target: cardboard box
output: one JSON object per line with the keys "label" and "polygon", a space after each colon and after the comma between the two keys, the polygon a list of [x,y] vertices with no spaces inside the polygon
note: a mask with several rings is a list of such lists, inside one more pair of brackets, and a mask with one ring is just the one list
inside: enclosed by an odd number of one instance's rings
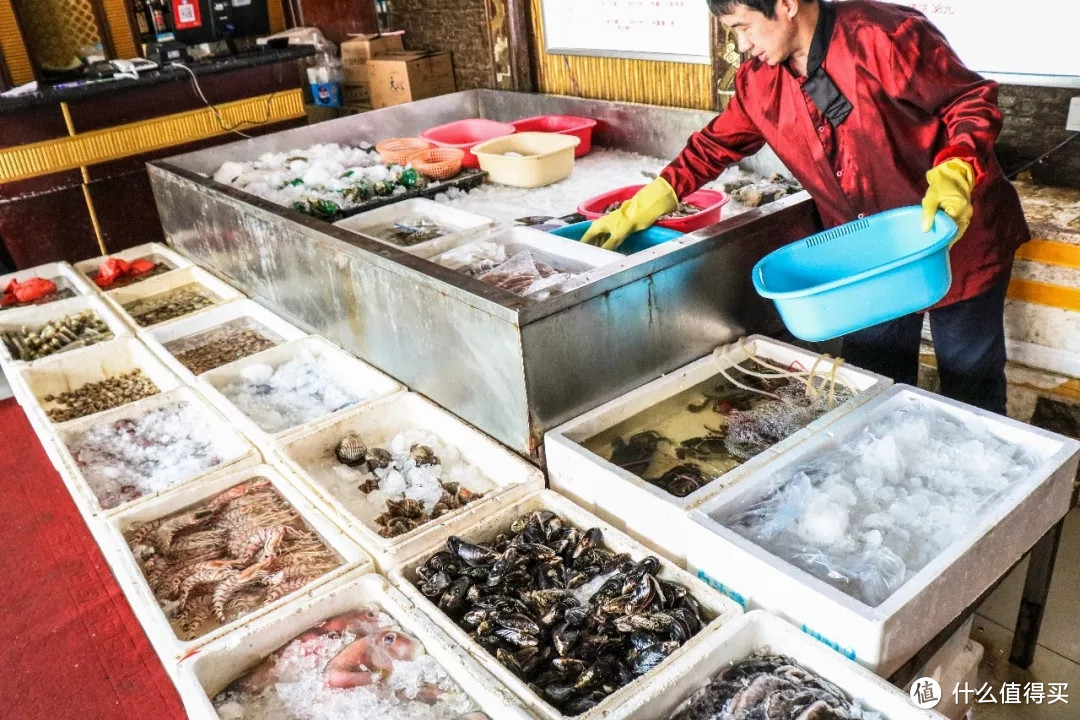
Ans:
{"label": "cardboard box", "polygon": [[369,66],[371,94],[371,104],[376,108],[382,108],[453,92],[455,88],[452,64],[450,54],[443,52],[402,52],[383,55],[370,61]]}
{"label": "cardboard box", "polygon": [[[391,34],[354,35],[340,45],[341,58],[345,73],[345,85],[354,87],[355,102],[368,102],[368,97],[358,98],[359,89],[363,88],[365,92],[368,85],[368,63],[372,58],[385,53],[403,51],[402,37],[403,31]],[[348,99],[348,92],[346,92],[346,102],[354,102]]]}
{"label": "cardboard box", "polygon": [[343,104],[347,105],[370,106],[371,100],[370,88],[368,84],[357,86],[345,84],[342,88],[342,96]]}

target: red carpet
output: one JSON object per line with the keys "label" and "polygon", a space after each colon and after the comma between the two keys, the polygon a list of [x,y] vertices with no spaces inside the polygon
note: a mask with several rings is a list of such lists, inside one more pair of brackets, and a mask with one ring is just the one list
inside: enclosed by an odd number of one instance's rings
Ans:
{"label": "red carpet", "polygon": [[64,486],[15,400],[0,401],[0,546],[6,549],[0,553],[0,717],[24,720],[96,719],[167,720],[186,718],[178,696]]}

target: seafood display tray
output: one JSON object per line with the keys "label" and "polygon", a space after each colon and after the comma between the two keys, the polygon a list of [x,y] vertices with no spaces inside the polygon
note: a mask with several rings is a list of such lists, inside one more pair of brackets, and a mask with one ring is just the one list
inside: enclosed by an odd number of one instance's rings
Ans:
{"label": "seafood display tray", "polygon": [[[222,471],[237,469],[259,463],[260,455],[253,446],[244,438],[199,395],[191,388],[181,387],[85,418],[75,419],[56,428],[56,447],[65,467],[70,468],[76,501],[84,503],[90,510],[92,515],[111,517],[164,495],[170,495],[185,487]],[[93,489],[80,470],[67,445],[68,439],[76,437],[82,432],[94,426],[144,414],[149,411],[182,401],[190,402],[207,420],[216,439],[226,443],[232,452],[222,463],[178,482],[166,489],[144,495],[129,502],[107,510],[103,509]]]}
{"label": "seafood display tray", "polygon": [[367,230],[374,227],[392,224],[408,218],[420,217],[444,227],[452,228],[453,232],[410,246],[402,246],[369,234],[378,241],[403,251],[423,257],[427,257],[453,245],[466,238],[472,238],[494,225],[494,220],[424,198],[413,198],[362,213],[337,222],[335,226],[360,234],[366,234]]}
{"label": "seafood display tray", "polygon": [[[340,211],[332,218],[317,218],[333,222],[338,222],[388,205],[415,198],[430,198],[455,188],[465,191],[470,190],[482,184],[488,176],[486,172],[476,169],[464,169],[456,177],[447,180],[433,181],[424,189],[411,189],[404,193],[385,197],[374,197],[350,209]],[[300,213],[312,217],[318,217],[307,213]]]}
{"label": "seafood display tray", "polygon": [[74,268],[90,286],[103,292],[107,292],[107,288],[99,288],[91,277],[108,258],[116,258],[130,262],[142,258],[165,261],[175,270],[192,267],[193,263],[178,252],[161,243],[151,242],[108,255],[92,258],[75,263]]}
{"label": "seafood display tray", "polygon": [[761,648],[790,657],[806,668],[843,689],[854,699],[879,712],[889,720],[942,720],[942,716],[931,710],[922,710],[913,705],[909,696],[884,680],[826,647],[787,623],[765,612],[755,611],[736,618],[716,630],[695,647],[674,662],[670,672],[635,695],[616,713],[606,716],[606,720],[661,720],[671,717],[680,704],[728,665],[742,660]]}
{"label": "seafood display tray", "polygon": [[[321,513],[295,488],[294,482],[279,469],[266,465],[255,465],[243,469],[218,472],[197,484],[189,485],[179,492],[171,493],[123,510],[107,519],[102,549],[117,581],[167,671],[175,676],[178,662],[212,641],[225,637],[254,620],[310,594],[314,590],[352,571],[360,573],[372,572],[373,567],[369,556]],[[342,560],[342,565],[296,591],[193,640],[184,640],[179,637],[161,608],[124,536],[134,524],[153,521],[209,499],[236,485],[257,477],[269,479],[273,487],[302,517],[304,521]]]}
{"label": "seafood display tray", "polygon": [[[315,503],[342,527],[372,555],[379,570],[384,573],[409,558],[437,547],[449,537],[476,525],[526,495],[544,487],[544,478],[541,471],[481,433],[429,401],[414,393],[402,393],[344,413],[339,417],[320,423],[285,439],[279,455],[286,466],[297,476],[304,479]],[[334,472],[334,447],[340,438],[350,432],[357,432],[371,448],[388,442],[399,433],[412,428],[422,429],[435,435],[445,444],[456,448],[464,461],[474,466],[498,486],[479,499],[396,538],[384,538],[350,511],[346,503],[329,491],[323,479]]]}
{"label": "seafood display tray", "polygon": [[141,370],[157,387],[160,394],[182,387],[183,382],[153,355],[147,347],[134,338],[126,337],[100,343],[84,348],[45,358],[19,371],[19,384],[12,387],[28,415],[35,414],[45,428],[62,428],[66,423],[94,418],[101,413],[94,413],[57,424],[48,417],[48,410],[60,405],[54,401],[45,401],[45,397],[75,390],[88,383],[98,382],[136,370]]}
{"label": "seafood display tray", "polygon": [[437,263],[440,256],[450,250],[480,240],[497,244],[505,247],[508,258],[521,251],[528,250],[538,259],[545,261],[557,271],[575,273],[585,272],[625,259],[619,253],[592,246],[528,227],[514,226],[480,238],[461,238],[443,247],[436,247],[433,253],[425,253],[420,255]]}
{"label": "seafood display tray", "polygon": [[[691,512],[693,532],[688,539],[687,568],[703,579],[741,597],[749,609],[764,609],[780,616],[882,676],[886,678],[960,614],[1040,539],[1069,509],[1080,448],[1077,441],[907,386],[897,385],[788,454],[764,472],[743,481],[729,491],[702,504]],[[733,511],[756,499],[772,480],[772,473],[800,464],[808,457],[852,437],[878,417],[914,401],[929,406],[967,424],[980,424],[1002,439],[1046,455],[1046,460],[1024,481],[1017,483],[977,520],[975,526],[905,582],[877,607],[870,607],[754,544],[710,517],[716,511]]]}
{"label": "seafood display tray", "polygon": [[[661,557],[657,578],[683,585],[712,619],[693,637],[652,670],[614,692],[590,710],[576,716],[580,720],[594,720],[621,717],[622,707],[633,698],[652,687],[669,685],[677,681],[683,660],[709,641],[719,631],[743,613],[740,607],[687,572]],[[518,517],[540,510],[549,510],[560,516],[569,524],[583,531],[594,527],[602,530],[604,546],[615,553],[628,553],[634,561],[651,554],[645,547],[560,495],[543,489],[458,532],[461,538],[475,544],[484,544],[506,529]],[[561,720],[566,717],[531,690],[528,685],[484,649],[420,592],[412,583],[417,579],[416,570],[436,549],[432,549],[399,565],[389,575],[390,579],[417,607],[436,621],[455,642],[479,659],[485,668],[508,687],[539,717],[549,720]]]}
{"label": "seafood display tray", "polygon": [[[96,294],[96,290],[83,274],[76,271],[72,265],[66,262],[56,262],[41,265],[7,274],[0,275],[0,293],[4,290],[13,279],[22,282],[32,278],[59,279],[67,282],[76,296]],[[0,314],[17,311],[26,307],[41,307],[40,305],[18,307],[0,308]],[[43,303],[47,305],[52,303]]]}
{"label": "seafood display tray", "polygon": [[186,367],[165,346],[177,340],[212,330],[234,320],[249,319],[287,342],[307,337],[307,333],[291,324],[276,314],[251,299],[239,299],[209,308],[204,312],[175,320],[144,333],[141,339],[154,354],[178,376],[190,384],[195,384],[196,376]]}
{"label": "seafood display tray", "polygon": [[[858,394],[789,437],[685,497],[679,498],[600,457],[585,447],[584,442],[632,417],[714,377],[719,378],[719,371],[745,361],[749,357],[746,351],[785,367],[797,362],[809,370],[817,357],[814,353],[771,339],[755,335],[745,339],[745,350],[734,344],[726,347],[722,365],[714,353],[613,400],[547,433],[545,440],[546,465],[551,489],[567,496],[654,550],[681,564],[685,562],[689,542],[688,511],[754,473],[886,390],[892,384],[888,378],[845,365],[838,368],[836,376],[859,390]],[[832,361],[823,361],[818,371],[825,376],[831,370]]]}
{"label": "seafood display tray", "polygon": [[[23,327],[39,327],[50,321],[92,309],[112,332],[115,338],[128,337],[132,335],[131,329],[111,307],[96,294],[87,294],[39,306],[34,306],[11,310],[0,314],[0,334]],[[62,350],[45,357],[29,361],[15,360],[4,343],[0,341],[0,366],[8,376],[15,375],[15,369],[30,366],[75,350]]]}
{"label": "seafood display tray", "polygon": [[[233,422],[266,455],[276,454],[289,437],[325,420],[335,418],[380,399],[403,391],[404,387],[386,375],[356,358],[320,336],[307,336],[254,354],[202,374],[197,380],[197,387],[210,402]],[[268,364],[276,368],[292,359],[305,349],[317,357],[328,361],[335,375],[356,392],[366,391],[373,394],[359,402],[325,416],[273,433],[267,432],[229,400],[219,389],[236,379],[245,368],[258,363]]]}
{"label": "seafood display tray", "polygon": [[246,670],[301,633],[326,619],[366,604],[376,606],[395,620],[404,631],[421,641],[427,653],[435,658],[457,684],[494,720],[526,720],[531,716],[519,707],[515,697],[480,666],[478,662],[449,638],[402,594],[381,577],[359,569],[308,592],[301,591],[290,603],[258,618],[228,636],[214,641],[194,651],[181,663],[177,673],[177,686],[189,717],[193,720],[219,720],[211,699]]}
{"label": "seafood display tray", "polygon": [[[224,303],[245,297],[240,291],[201,268],[192,266],[172,271],[129,286],[104,292],[104,296],[114,309],[140,337],[153,329],[161,327],[173,322],[198,316]],[[211,293],[217,300],[210,306],[185,315],[148,326],[141,326],[128,314],[123,305],[178,289],[193,284],[197,285]]]}

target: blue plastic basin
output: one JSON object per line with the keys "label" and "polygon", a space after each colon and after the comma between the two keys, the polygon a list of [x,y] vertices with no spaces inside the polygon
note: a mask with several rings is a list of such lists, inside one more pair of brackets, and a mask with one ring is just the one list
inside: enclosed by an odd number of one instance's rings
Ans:
{"label": "blue plastic basin", "polygon": [[[630,255],[682,236],[681,232],[657,226],[653,226],[645,230],[630,235],[616,251],[624,255]],[[591,226],[593,221],[586,221],[569,225],[549,231],[553,234],[570,239],[580,241]]]}
{"label": "blue plastic basin", "polygon": [[842,335],[930,307],[942,299],[948,291],[952,281],[948,247],[958,231],[955,222],[940,210],[930,232],[921,232],[922,207],[911,206],[884,212],[819,233],[776,250],[759,261],[753,269],[753,285],[760,295],[773,300],[785,324],[794,335],[806,341],[821,341]]}

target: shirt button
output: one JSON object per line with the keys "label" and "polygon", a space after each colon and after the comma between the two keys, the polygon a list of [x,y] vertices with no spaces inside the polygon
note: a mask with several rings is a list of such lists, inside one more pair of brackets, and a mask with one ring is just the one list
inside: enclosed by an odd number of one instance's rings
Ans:
{"label": "shirt button", "polygon": [[837,178],[841,178],[843,173],[842,174],[842,170],[838,170],[837,172],[836,170],[836,176]]}
{"label": "shirt button", "polygon": [[859,213],[857,217],[859,218],[857,219],[863,219],[866,217],[865,213]]}
{"label": "shirt button", "polygon": [[818,131],[819,133],[823,133],[826,131],[826,127],[823,125],[821,126],[819,126]]}

